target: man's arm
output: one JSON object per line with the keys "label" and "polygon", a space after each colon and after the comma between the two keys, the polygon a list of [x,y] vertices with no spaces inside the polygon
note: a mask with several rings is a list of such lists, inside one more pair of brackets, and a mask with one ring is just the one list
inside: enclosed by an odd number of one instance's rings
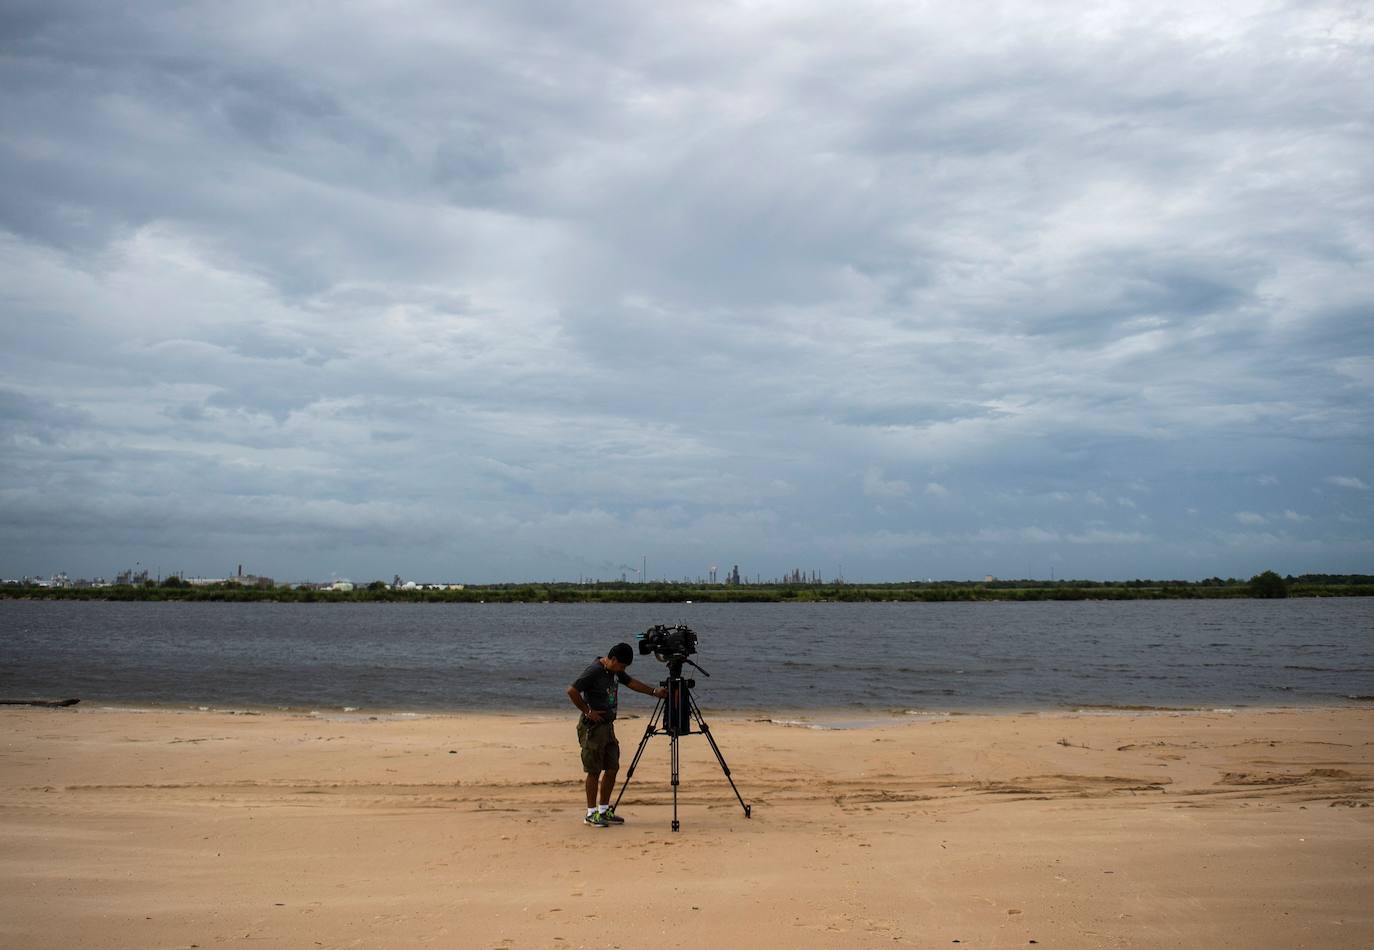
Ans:
{"label": "man's arm", "polygon": [[570,685],[567,690],[567,694],[574,705],[592,722],[599,722],[602,718],[602,713],[591,708],[585,701],[580,691],[574,686]]}
{"label": "man's arm", "polygon": [[631,689],[637,692],[659,698],[666,696],[666,689],[659,687],[651,687],[646,684],[631,677],[626,685]]}

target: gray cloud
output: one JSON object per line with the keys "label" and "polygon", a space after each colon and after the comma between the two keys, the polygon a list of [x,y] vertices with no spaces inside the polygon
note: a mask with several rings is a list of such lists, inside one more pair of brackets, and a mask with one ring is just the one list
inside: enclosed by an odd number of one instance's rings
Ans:
{"label": "gray cloud", "polygon": [[1371,427],[1374,182],[1368,161],[1374,30],[1355,4],[1252,3],[1223,11],[1110,4],[1076,12],[1022,5],[917,10],[896,4],[678,8],[507,4],[498,9],[418,3],[317,13],[273,4],[7,4],[0,25],[0,305],[8,344],[0,354],[0,572],[103,573],[160,555],[195,574],[228,560],[281,576],[420,576],[478,580],[603,572],[646,555],[668,577],[729,563],[768,577],[797,566],[870,577],[1018,575],[1243,575],[1258,569],[1369,571]]}

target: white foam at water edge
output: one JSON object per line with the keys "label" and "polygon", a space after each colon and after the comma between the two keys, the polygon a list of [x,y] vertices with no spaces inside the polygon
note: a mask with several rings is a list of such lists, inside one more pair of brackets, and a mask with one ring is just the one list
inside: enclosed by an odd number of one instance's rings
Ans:
{"label": "white foam at water edge", "polygon": [[432,714],[426,713],[402,711],[370,713],[365,711],[361,711],[361,707],[342,707],[337,710],[312,710],[307,714],[311,717],[337,722],[389,722],[427,719]]}
{"label": "white foam at water edge", "polygon": [[796,727],[812,729],[824,729],[824,725],[800,720],[767,719],[766,722],[773,724],[791,727]]}
{"label": "white foam at water edge", "polygon": [[787,727],[803,728],[821,731],[839,731],[858,730],[882,726],[890,724],[891,720],[885,719],[869,719],[837,720],[818,722],[802,720],[770,719],[759,720],[760,721]]}
{"label": "white foam at water edge", "polygon": [[151,713],[155,712],[156,710],[149,708],[126,706],[118,706],[106,705],[97,707],[86,707],[86,711],[93,711],[115,713],[134,713],[138,714]]}

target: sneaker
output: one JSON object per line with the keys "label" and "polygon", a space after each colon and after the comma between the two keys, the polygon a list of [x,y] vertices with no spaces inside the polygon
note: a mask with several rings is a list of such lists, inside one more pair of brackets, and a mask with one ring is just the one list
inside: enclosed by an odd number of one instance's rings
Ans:
{"label": "sneaker", "polygon": [[625,819],[617,816],[614,807],[610,807],[604,814],[605,821],[610,824],[621,824],[625,823]]}
{"label": "sneaker", "polygon": [[584,823],[590,826],[601,828],[605,828],[609,827],[608,822],[604,816],[598,813],[593,813],[585,816]]}

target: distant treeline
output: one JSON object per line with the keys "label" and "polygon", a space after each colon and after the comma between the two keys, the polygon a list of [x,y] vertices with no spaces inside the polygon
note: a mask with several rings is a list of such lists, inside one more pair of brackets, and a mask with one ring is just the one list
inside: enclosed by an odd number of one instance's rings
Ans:
{"label": "distant treeline", "polygon": [[50,588],[9,584],[0,588],[0,595],[8,598],[136,601],[203,601],[321,603],[387,602],[408,603],[632,603],[865,602],[1042,601],[1357,596],[1374,596],[1374,575],[1310,574],[1282,577],[1271,570],[1246,580],[1215,577],[1200,581],[1138,579],[1129,581],[1041,580],[943,581],[887,583],[812,583],[728,585],[724,584],[593,582],[514,583],[466,587],[462,589],[400,590],[379,581],[346,592],[292,587],[257,588],[228,583],[206,586],[190,586],[176,578],[134,586]]}

